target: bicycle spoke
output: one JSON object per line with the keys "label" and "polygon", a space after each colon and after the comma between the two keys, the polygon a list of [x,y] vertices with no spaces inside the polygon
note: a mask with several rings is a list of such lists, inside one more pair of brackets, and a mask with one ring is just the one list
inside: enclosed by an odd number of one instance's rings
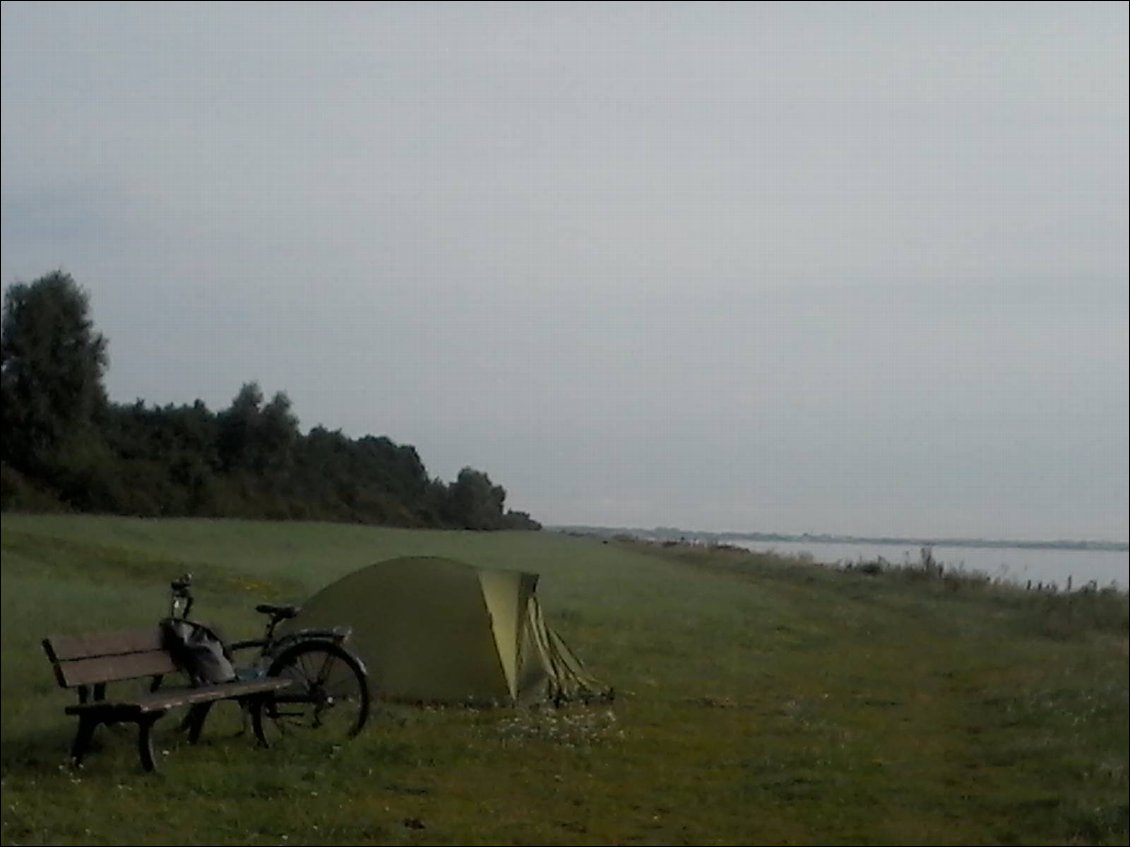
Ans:
{"label": "bicycle spoke", "polygon": [[277,695],[269,706],[264,706],[259,713],[260,727],[265,733],[279,737],[297,737],[308,732],[313,736],[342,740],[356,734],[367,720],[369,705],[368,687],[363,667],[340,646],[326,641],[309,641],[295,644],[281,654],[271,666],[271,674],[292,679],[291,687]]}

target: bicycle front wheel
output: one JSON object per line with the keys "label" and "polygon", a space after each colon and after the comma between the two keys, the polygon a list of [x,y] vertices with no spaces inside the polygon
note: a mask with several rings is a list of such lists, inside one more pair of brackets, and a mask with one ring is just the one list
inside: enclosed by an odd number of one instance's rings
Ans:
{"label": "bicycle front wheel", "polygon": [[268,675],[291,679],[291,686],[257,702],[252,710],[253,729],[260,742],[269,746],[288,737],[308,736],[343,741],[358,734],[368,720],[370,701],[367,672],[358,658],[338,644],[327,640],[301,641],[285,649],[269,666]]}

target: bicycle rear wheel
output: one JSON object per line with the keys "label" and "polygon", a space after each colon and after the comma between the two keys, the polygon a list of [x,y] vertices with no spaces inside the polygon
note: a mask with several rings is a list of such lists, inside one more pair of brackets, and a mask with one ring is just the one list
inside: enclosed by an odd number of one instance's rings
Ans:
{"label": "bicycle rear wheel", "polygon": [[256,702],[252,710],[253,729],[260,742],[269,746],[289,737],[309,736],[335,741],[343,741],[358,734],[367,722],[370,708],[370,695],[367,672],[358,658],[338,644],[327,640],[301,641],[285,649],[269,666],[268,675],[291,679],[290,687]]}

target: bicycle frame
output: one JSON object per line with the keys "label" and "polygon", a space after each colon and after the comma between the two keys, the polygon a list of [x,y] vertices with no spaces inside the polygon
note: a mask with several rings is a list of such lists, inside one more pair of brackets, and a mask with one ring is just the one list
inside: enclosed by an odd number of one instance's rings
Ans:
{"label": "bicycle frame", "polygon": [[350,627],[338,627],[327,629],[305,628],[276,638],[273,634],[274,623],[268,623],[268,633],[262,637],[232,642],[229,646],[232,651],[260,648],[260,659],[267,659],[281,652],[292,644],[309,640],[323,640],[341,644],[348,640],[352,632]]}
{"label": "bicycle frame", "polygon": [[[231,642],[228,646],[232,652],[259,648],[259,662],[264,663],[291,645],[302,641],[315,640],[325,640],[340,645],[347,641],[352,633],[351,627],[315,628],[303,628],[279,637],[275,637],[275,629],[284,618],[272,613],[268,613],[268,618],[264,634],[258,638],[246,639]],[[188,620],[194,601],[191,589],[192,577],[191,573],[186,573],[171,583],[170,610],[169,617],[176,619]]]}

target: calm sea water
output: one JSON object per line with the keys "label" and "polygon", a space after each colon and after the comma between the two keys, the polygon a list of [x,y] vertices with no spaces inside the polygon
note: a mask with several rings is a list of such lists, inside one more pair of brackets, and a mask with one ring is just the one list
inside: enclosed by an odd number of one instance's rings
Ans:
{"label": "calm sea water", "polygon": [[[1118,551],[1035,548],[956,546],[934,545],[933,558],[950,569],[962,569],[1025,585],[1030,581],[1033,587],[1041,583],[1045,586],[1054,585],[1061,590],[1067,590],[1069,578],[1074,591],[1093,581],[1100,588],[1113,585],[1122,590],[1130,590],[1130,553],[1124,550]],[[786,555],[808,553],[815,561],[833,565],[876,560],[879,556],[895,565],[914,564],[920,563],[920,547],[915,545],[793,541],[770,542],[750,539],[727,539],[727,543],[760,551],[770,550]]]}

